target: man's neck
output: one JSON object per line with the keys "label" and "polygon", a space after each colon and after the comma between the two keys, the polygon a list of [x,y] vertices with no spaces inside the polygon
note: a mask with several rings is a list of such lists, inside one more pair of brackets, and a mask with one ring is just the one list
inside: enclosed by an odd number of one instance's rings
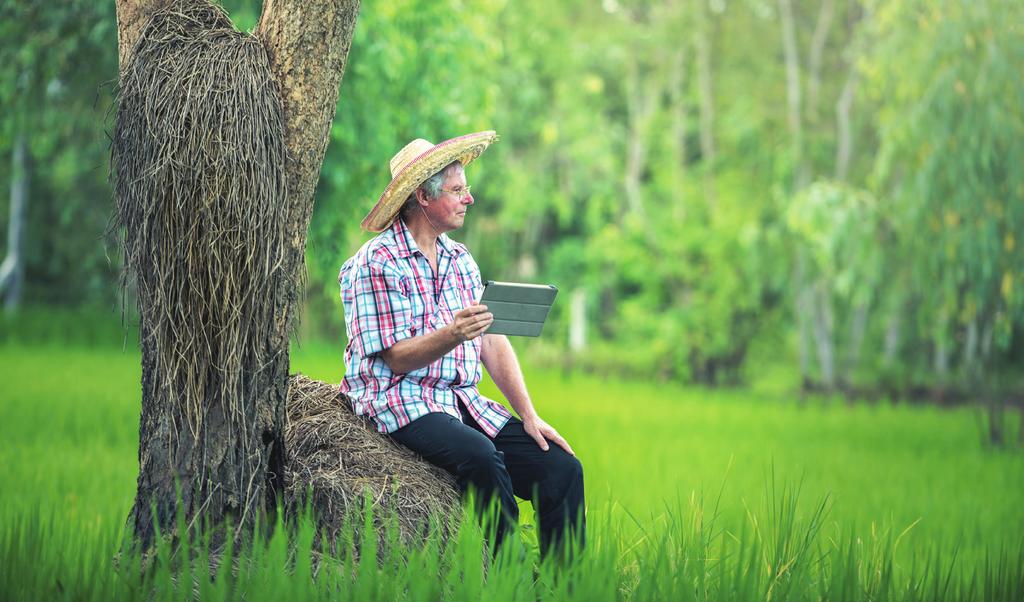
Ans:
{"label": "man's neck", "polygon": [[407,217],[399,217],[399,219],[403,219],[415,242],[420,251],[428,257],[434,257],[436,253],[436,248],[437,240],[439,235],[421,212],[419,213],[414,212]]}

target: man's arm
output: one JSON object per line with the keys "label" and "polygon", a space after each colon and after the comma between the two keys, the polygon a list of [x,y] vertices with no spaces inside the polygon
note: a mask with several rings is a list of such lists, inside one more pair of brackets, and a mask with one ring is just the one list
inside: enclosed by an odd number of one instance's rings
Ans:
{"label": "man's arm", "polygon": [[430,365],[464,342],[480,336],[493,322],[493,316],[484,305],[474,304],[455,313],[453,322],[430,333],[402,340],[382,352],[381,356],[394,373],[407,373]]}
{"label": "man's arm", "polygon": [[523,421],[525,430],[538,444],[543,450],[548,451],[548,445],[544,438],[550,439],[571,454],[575,455],[571,447],[557,431],[540,418],[532,404],[515,352],[506,336],[490,334],[484,336],[481,358],[492,379]]}

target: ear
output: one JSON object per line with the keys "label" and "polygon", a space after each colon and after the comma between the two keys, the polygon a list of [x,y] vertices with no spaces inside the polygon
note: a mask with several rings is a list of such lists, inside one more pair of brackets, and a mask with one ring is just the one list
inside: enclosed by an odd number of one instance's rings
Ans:
{"label": "ear", "polygon": [[415,191],[415,195],[418,203],[422,206],[426,206],[429,201],[428,197],[425,192],[422,188],[417,188]]}

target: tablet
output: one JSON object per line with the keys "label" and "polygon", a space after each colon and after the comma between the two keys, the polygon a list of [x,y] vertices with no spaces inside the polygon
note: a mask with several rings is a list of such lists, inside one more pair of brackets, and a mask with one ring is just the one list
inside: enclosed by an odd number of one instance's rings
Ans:
{"label": "tablet", "polygon": [[535,337],[540,335],[545,321],[557,293],[557,288],[552,285],[541,285],[491,281],[487,281],[480,302],[488,307],[488,311],[494,315],[494,321],[485,333]]}

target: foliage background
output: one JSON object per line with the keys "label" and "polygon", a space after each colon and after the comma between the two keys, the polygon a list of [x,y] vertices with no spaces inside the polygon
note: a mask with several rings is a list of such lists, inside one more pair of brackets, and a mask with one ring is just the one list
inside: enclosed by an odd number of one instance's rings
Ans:
{"label": "foliage background", "polygon": [[[345,342],[336,279],[338,266],[368,237],[357,225],[388,181],[387,159],[414,136],[435,140],[493,127],[503,138],[469,173],[478,200],[460,237],[471,247],[488,279],[552,282],[563,291],[543,339],[519,345],[533,357],[579,368],[714,385],[749,383],[768,363],[782,362],[794,386],[892,391],[977,389],[980,382],[1000,392],[1019,391],[1024,313],[1022,137],[1022,4],[1009,0],[971,2],[908,0],[833,0],[793,3],[787,0],[505,2],[500,0],[397,1],[363,6],[317,195],[307,254],[309,285],[301,338]],[[2,180],[29,173],[22,304],[116,308],[117,238],[102,238],[110,210],[106,168],[116,67],[115,21],[111,4],[75,1],[53,5],[4,1],[0,49],[0,156],[12,157],[19,140],[27,144],[29,162],[0,161]],[[258,2],[235,0],[224,3],[241,29],[251,29],[258,17]]]}

